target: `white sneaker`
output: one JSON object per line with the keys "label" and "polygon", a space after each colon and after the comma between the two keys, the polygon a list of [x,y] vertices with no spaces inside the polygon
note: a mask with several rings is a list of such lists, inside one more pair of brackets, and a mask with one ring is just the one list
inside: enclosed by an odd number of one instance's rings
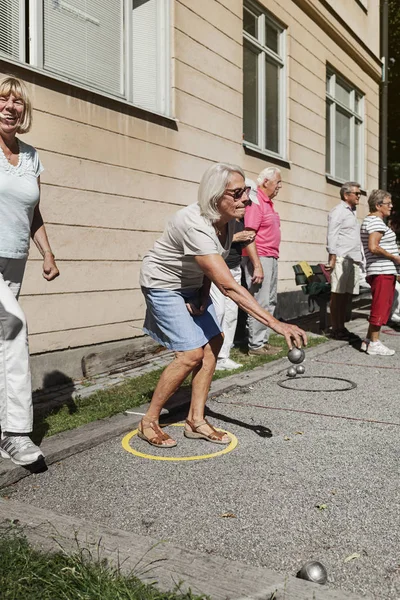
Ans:
{"label": "white sneaker", "polygon": [[0,441],[0,454],[2,458],[7,458],[16,464],[22,466],[31,464],[35,462],[40,458],[43,458],[43,454],[39,447],[34,444],[28,436],[9,436],[3,436]]}
{"label": "white sneaker", "polygon": [[228,370],[234,370],[239,368],[243,366],[242,364],[238,363],[229,358],[225,358],[227,359],[219,359],[217,360],[216,369],[217,371]]}
{"label": "white sneaker", "polygon": [[361,352],[367,352],[368,347],[370,343],[370,339],[366,338],[362,341],[360,349]]}
{"label": "white sneaker", "polygon": [[367,354],[372,355],[391,356],[395,354],[395,350],[390,349],[383,344],[379,339],[377,342],[370,342],[367,347],[366,352]]}
{"label": "white sneaker", "polygon": [[400,315],[393,313],[391,317],[390,316],[390,321],[392,321],[394,323],[400,324]]}

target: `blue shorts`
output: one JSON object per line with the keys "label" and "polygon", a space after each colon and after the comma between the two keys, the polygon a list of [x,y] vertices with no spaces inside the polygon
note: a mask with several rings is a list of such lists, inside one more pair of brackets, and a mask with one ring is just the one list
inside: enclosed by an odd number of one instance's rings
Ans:
{"label": "blue shorts", "polygon": [[185,302],[192,302],[199,306],[199,289],[180,290],[152,289],[142,287],[147,307],[143,330],[158,343],[173,351],[186,351],[203,347],[214,337],[221,333],[221,329],[218,323],[214,307],[210,298],[205,313],[199,316],[193,316],[188,312]]}

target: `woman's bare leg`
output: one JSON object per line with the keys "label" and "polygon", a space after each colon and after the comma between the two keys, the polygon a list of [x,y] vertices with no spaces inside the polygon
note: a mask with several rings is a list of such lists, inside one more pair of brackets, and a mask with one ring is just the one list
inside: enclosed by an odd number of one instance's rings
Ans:
{"label": "woman's bare leg", "polygon": [[[188,418],[192,423],[197,423],[204,420],[204,411],[213,375],[215,370],[216,362],[218,355],[223,343],[223,336],[220,334],[210,340],[208,344],[204,347],[204,356],[201,364],[196,367],[193,372],[192,383],[192,392],[191,401]],[[200,432],[209,435],[213,430],[206,424],[197,429]],[[229,442],[228,435],[223,437]]]}
{"label": "woman's bare leg", "polygon": [[380,330],[381,330],[381,326],[372,325],[370,324],[368,329],[367,338],[371,340],[371,342],[375,342],[379,340]]}
{"label": "woman's bare leg", "polygon": [[[161,375],[155,390],[149,407],[142,420],[142,431],[147,437],[151,439],[155,437],[154,430],[150,427],[145,425],[151,422],[158,422],[160,413],[166,402],[181,385],[187,376],[201,363],[204,353],[202,347],[198,349],[175,353],[175,358],[165,369]],[[173,439],[170,443],[175,443]],[[163,445],[170,445],[166,443]]]}

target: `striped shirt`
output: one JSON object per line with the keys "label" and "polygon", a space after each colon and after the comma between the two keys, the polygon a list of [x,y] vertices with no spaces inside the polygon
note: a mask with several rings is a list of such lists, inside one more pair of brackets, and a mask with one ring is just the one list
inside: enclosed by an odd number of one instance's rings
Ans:
{"label": "striped shirt", "polygon": [[373,275],[392,274],[397,275],[400,270],[392,260],[379,255],[374,254],[369,250],[368,246],[369,234],[378,232],[383,234],[378,245],[390,254],[399,256],[399,252],[396,240],[396,235],[392,229],[387,226],[381,218],[369,214],[363,221],[361,227],[361,239],[364,250],[366,262],[366,275]]}

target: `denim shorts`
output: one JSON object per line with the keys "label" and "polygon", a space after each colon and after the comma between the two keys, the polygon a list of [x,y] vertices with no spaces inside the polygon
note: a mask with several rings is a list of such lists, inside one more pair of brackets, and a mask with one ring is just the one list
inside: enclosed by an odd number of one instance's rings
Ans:
{"label": "denim shorts", "polygon": [[142,287],[147,307],[143,331],[158,343],[173,351],[186,351],[203,347],[214,337],[221,333],[214,307],[210,298],[205,313],[199,316],[193,316],[188,312],[185,302],[192,302],[199,306],[199,289],[182,290],[152,289]]}

